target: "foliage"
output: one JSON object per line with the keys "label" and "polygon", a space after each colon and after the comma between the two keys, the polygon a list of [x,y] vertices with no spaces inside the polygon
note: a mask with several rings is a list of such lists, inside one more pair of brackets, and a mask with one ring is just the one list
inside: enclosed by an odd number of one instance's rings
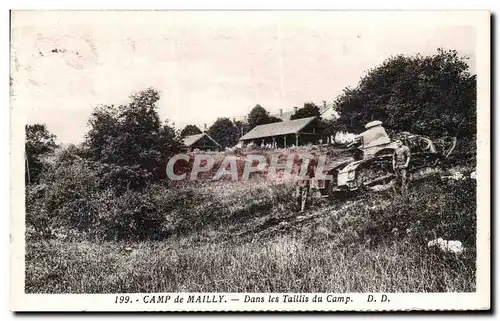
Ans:
{"label": "foliage", "polygon": [[248,123],[243,121],[237,120],[236,121],[235,119],[234,124],[238,129],[239,133],[239,137],[243,136],[245,134],[249,131],[249,127]]}
{"label": "foliage", "polygon": [[321,117],[320,110],[318,106],[311,102],[306,102],[303,108],[299,108],[292,116],[291,114],[290,120],[292,120],[311,117],[315,117],[319,118]]}
{"label": "foliage", "polygon": [[[159,181],[166,176],[165,167],[170,155],[179,152],[183,147],[177,132],[167,124],[162,125],[158,117],[155,104],[159,98],[158,92],[150,88],[131,96],[130,104],[123,106],[101,106],[95,109],[89,122],[91,128],[84,143],[78,146],[73,145],[57,150],[50,162],[44,165],[47,169],[37,175],[37,185],[27,186],[26,193],[26,223],[33,235],[44,238],[56,235],[55,231],[63,231],[63,234],[72,233],[95,240],[160,238],[164,213],[156,212],[156,206],[151,203],[146,188],[151,184]],[[27,127],[27,150],[36,155],[46,155],[54,149],[53,136],[48,134],[44,126]]]}
{"label": "foliage", "polygon": [[156,103],[159,99],[159,92],[150,88],[130,96],[131,102],[127,105],[113,106],[100,106],[94,110],[89,121],[90,129],[86,136],[86,146],[90,160],[102,163],[114,169],[114,173],[110,173],[106,170],[103,174],[107,173],[110,179],[118,177],[123,180],[119,182],[110,181],[110,185],[128,186],[132,188],[144,188],[147,183],[164,177],[166,158],[180,151],[182,147],[181,139],[174,129],[167,124],[162,125],[158,115]]}
{"label": "foliage", "polygon": [[228,118],[218,118],[212,125],[208,130],[208,134],[223,147],[231,147],[237,144],[238,140],[240,136],[240,131],[232,121]]}
{"label": "foliage", "polygon": [[250,130],[259,125],[267,124],[281,121],[282,120],[273,116],[270,116],[269,112],[267,111],[261,106],[257,104],[250,112],[248,116],[248,130]]}
{"label": "foliage", "polygon": [[269,117],[267,119],[267,123],[271,123],[282,122],[282,119],[271,115],[269,115]]}
{"label": "foliage", "polygon": [[338,132],[337,123],[336,119],[318,119],[316,122],[316,128],[317,132],[327,136],[333,136]]}
{"label": "foliage", "polygon": [[[120,193],[116,193],[116,189],[108,184],[109,178],[100,174],[114,175],[113,180],[119,184],[121,183],[117,173],[106,165],[96,162],[89,162],[83,159],[76,158],[68,162],[63,160],[44,173],[41,179],[41,183],[27,189],[26,225],[33,231],[46,238],[59,234],[68,234],[76,232],[79,238],[86,238],[94,240],[113,240],[126,239],[133,240],[162,238],[163,214],[157,211],[157,207],[151,200],[151,195],[145,191],[135,191],[130,188],[123,189]],[[131,182],[130,177],[138,172],[135,171],[127,176],[127,183]]]}
{"label": "foliage", "polygon": [[[404,235],[408,241],[425,247],[428,241],[440,237],[450,240],[461,240],[467,248],[473,249],[476,245],[476,181],[468,178],[458,181],[441,179],[436,175],[414,182],[409,197],[396,196],[393,201],[389,203],[381,197],[374,197],[364,204],[357,204],[351,211],[356,211],[358,218],[365,218],[358,221],[362,240],[374,243],[400,238]],[[352,228],[356,228],[356,224],[349,220],[345,223]]]}
{"label": "foliage", "polygon": [[40,174],[47,165],[46,161],[46,157],[54,152],[58,146],[55,142],[56,136],[49,132],[45,124],[25,125],[25,156],[28,166],[25,167],[25,177],[26,183],[34,183],[38,182]]}
{"label": "foliage", "polygon": [[70,164],[80,159],[87,157],[87,151],[82,144],[77,145],[73,144],[69,144],[62,148],[58,149],[55,153],[55,160],[57,160],[58,165],[61,166],[65,165]]}
{"label": "foliage", "polygon": [[476,76],[469,73],[469,68],[466,62],[467,57],[459,57],[455,50],[448,50],[439,49],[436,54],[428,56],[415,55],[410,57],[401,55],[389,58],[379,66],[368,71],[356,88],[346,88],[336,101],[340,114],[339,125],[340,129],[352,131],[362,131],[365,124],[373,120],[381,120],[387,128],[399,131],[406,131],[433,136],[449,135],[454,136],[470,136],[476,133]]}
{"label": "foliage", "polygon": [[160,154],[160,158],[158,162],[158,167],[156,167],[157,172],[153,174],[156,182],[157,179],[164,179],[166,176],[166,166],[169,159],[174,155],[186,149],[185,148],[182,138],[175,129],[166,123],[165,123],[160,131],[160,142],[159,146]]}
{"label": "foliage", "polygon": [[196,125],[188,124],[181,130],[180,135],[182,137],[190,136],[192,135],[201,134],[202,132]]}
{"label": "foliage", "polygon": [[164,229],[164,215],[159,211],[150,194],[147,190],[139,192],[128,190],[116,197],[112,190],[107,190],[97,196],[96,200],[92,200],[99,209],[97,220],[93,228],[89,230],[92,238],[100,240],[130,240],[134,241],[147,240],[157,240],[164,239],[167,235]]}
{"label": "foliage", "polygon": [[88,162],[81,160],[76,160],[66,161],[57,159],[54,165],[40,177],[40,184],[27,188],[26,193],[26,225],[32,227],[37,231],[46,234],[50,230],[63,228],[74,229],[80,232],[86,232],[91,226],[94,219],[94,215],[99,209],[92,207],[92,200],[98,195],[100,177]]}

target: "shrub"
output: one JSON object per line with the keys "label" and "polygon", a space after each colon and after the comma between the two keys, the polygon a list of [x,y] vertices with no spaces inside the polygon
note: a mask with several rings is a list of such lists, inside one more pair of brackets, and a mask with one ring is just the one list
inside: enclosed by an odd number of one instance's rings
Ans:
{"label": "shrub", "polygon": [[108,240],[129,239],[158,239],[164,237],[163,229],[163,215],[158,212],[156,206],[148,192],[131,190],[126,186],[120,189],[109,187],[106,181],[110,178],[99,174],[102,165],[80,159],[75,159],[70,162],[54,166],[42,176],[42,183],[28,187],[26,193],[26,223],[29,228],[30,237],[52,237],[58,233],[68,234],[72,231],[77,231],[80,237]]}
{"label": "shrub", "polygon": [[94,226],[88,231],[94,234],[91,236],[96,239],[111,240],[121,240],[125,239],[130,240],[156,240],[163,239],[167,234],[164,228],[164,217],[159,211],[150,194],[146,192],[140,192],[128,190],[118,196],[110,189],[98,194],[96,199],[92,201],[94,208],[98,209],[94,222]]}
{"label": "shrub", "polygon": [[46,188],[46,184],[34,184],[26,187],[25,199],[26,209],[25,226],[26,224],[26,235],[27,239],[39,239],[50,235],[51,220],[44,206],[44,197]]}
{"label": "shrub", "polygon": [[97,174],[87,162],[79,160],[71,163],[60,166],[55,165],[49,170],[44,173],[41,178],[41,184],[27,190],[27,218],[26,223],[39,230],[48,228],[53,229],[66,228],[70,227],[81,231],[85,231],[89,229],[92,223],[96,209],[92,207],[92,199],[96,197],[98,190],[98,185],[99,179]]}
{"label": "shrub", "polygon": [[118,195],[130,189],[141,191],[152,179],[153,174],[149,171],[142,168],[138,165],[128,166],[122,166],[111,164],[105,164],[94,162],[97,171],[100,178],[99,184],[101,188],[112,188]]}
{"label": "shrub", "polygon": [[445,181],[436,176],[416,182],[411,195],[407,198],[399,196],[386,208],[376,207],[368,212],[372,223],[370,227],[377,237],[397,237],[404,234],[414,242],[426,244],[428,240],[439,237],[451,240],[460,240],[470,247],[475,247],[476,217],[476,181],[471,179],[456,181],[451,180]]}
{"label": "shrub", "polygon": [[336,238],[339,243],[348,243],[364,242],[374,245],[384,242],[403,239],[410,242],[425,246],[429,240],[439,237],[449,240],[461,240],[467,248],[475,248],[476,228],[476,181],[472,179],[456,180],[443,180],[436,176],[413,181],[410,185],[410,192],[408,196],[393,195],[389,192],[378,194],[371,194],[361,200],[344,202],[333,216],[332,220],[327,223],[328,228],[337,233]]}
{"label": "shrub", "polygon": [[164,219],[163,223],[165,231],[167,231],[171,234],[185,234],[196,230],[206,225],[215,220],[221,209],[220,203],[215,196],[204,192],[194,186],[179,186],[168,188],[163,186],[155,185],[149,188],[148,191],[158,211],[163,214]]}

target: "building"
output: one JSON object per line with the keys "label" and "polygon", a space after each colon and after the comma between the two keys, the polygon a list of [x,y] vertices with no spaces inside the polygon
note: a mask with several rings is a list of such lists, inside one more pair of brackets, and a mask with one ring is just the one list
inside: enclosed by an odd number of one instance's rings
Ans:
{"label": "building", "polygon": [[218,143],[211,137],[206,133],[188,136],[183,139],[183,143],[188,147],[188,151],[192,151],[196,149],[207,151],[218,151],[222,149],[221,145]]}
{"label": "building", "polygon": [[[338,118],[338,114],[333,110],[334,103],[330,103],[328,104],[324,100],[322,106],[318,106],[320,113],[321,117],[328,118],[333,117]],[[274,117],[279,118],[283,121],[290,121],[291,116],[296,113],[299,108],[300,107],[294,107],[293,110],[287,111],[283,111],[283,109],[279,109],[279,113],[269,115]]]}
{"label": "building", "polygon": [[274,123],[257,126],[240,138],[240,142],[244,145],[253,143],[259,146],[265,145],[269,145],[276,148],[284,148],[292,146],[298,146],[310,144],[326,143],[328,138],[328,137],[321,132],[317,125],[317,119],[313,117],[312,117]]}
{"label": "building", "polygon": [[[338,118],[339,116],[333,107],[334,107],[334,102],[326,104],[326,101],[323,101],[323,105],[319,106],[318,107],[322,118]],[[278,118],[284,121],[290,121],[291,116],[296,113],[299,107],[293,107],[293,109],[284,111],[283,109],[279,109],[279,113],[271,113],[270,116]],[[234,122],[239,121],[246,123],[247,121],[247,115],[240,115],[236,116],[230,117]]]}

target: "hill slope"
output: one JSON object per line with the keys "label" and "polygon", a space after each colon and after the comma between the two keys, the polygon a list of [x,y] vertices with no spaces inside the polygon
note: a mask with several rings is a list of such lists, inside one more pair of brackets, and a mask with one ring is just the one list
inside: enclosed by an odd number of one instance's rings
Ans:
{"label": "hill slope", "polygon": [[[408,292],[475,291],[476,181],[467,177],[459,180],[444,179],[437,173],[411,182],[409,197],[394,196],[391,191],[354,196],[346,200],[313,199],[310,209],[303,216],[297,213],[292,197],[293,185],[243,184],[243,183],[211,185],[189,190],[191,201],[182,208],[169,209],[169,200],[180,195],[157,195],[164,203],[166,215],[172,215],[172,225],[186,227],[164,241],[124,242],[93,242],[74,239],[28,240],[26,250],[26,291],[44,293],[86,293],[206,291],[291,292]],[[427,248],[427,242],[437,237],[462,241],[467,250],[460,256],[442,253]]]}

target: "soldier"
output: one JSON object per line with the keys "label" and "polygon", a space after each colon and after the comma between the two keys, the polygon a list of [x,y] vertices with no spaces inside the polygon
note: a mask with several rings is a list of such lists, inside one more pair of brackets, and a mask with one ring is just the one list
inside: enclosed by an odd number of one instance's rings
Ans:
{"label": "soldier", "polygon": [[395,190],[399,185],[399,189],[404,196],[407,192],[407,175],[408,175],[407,171],[411,156],[410,149],[402,144],[402,141],[398,139],[396,142],[397,147],[394,152],[393,157],[393,169],[396,175]]}
{"label": "soldier", "polygon": [[[308,165],[306,173],[306,179],[299,180],[297,181],[296,194],[297,199],[301,214],[305,211],[306,204],[311,190],[311,181],[314,180],[316,167],[317,167],[317,148],[313,147],[311,150],[312,156],[313,154],[313,159],[310,159]],[[301,174],[303,173],[298,173]]]}

